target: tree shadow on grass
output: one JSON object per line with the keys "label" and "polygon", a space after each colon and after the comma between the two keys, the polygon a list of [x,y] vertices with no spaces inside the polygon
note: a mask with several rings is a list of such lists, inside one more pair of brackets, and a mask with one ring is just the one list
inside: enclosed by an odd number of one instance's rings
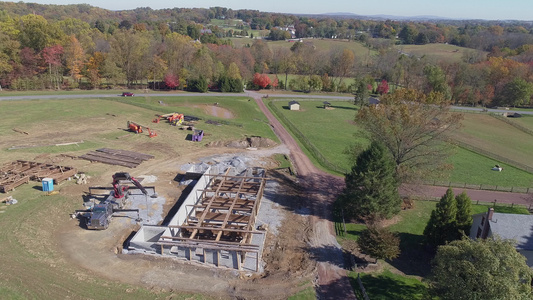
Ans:
{"label": "tree shadow on grass", "polygon": [[400,248],[401,252],[398,258],[388,262],[393,266],[405,274],[417,276],[426,277],[430,274],[431,268],[431,260],[433,259],[434,253],[425,246],[424,241],[424,236],[407,233],[399,233],[400,241]]}
{"label": "tree shadow on grass", "polygon": [[[375,300],[385,299],[402,300],[429,299],[428,292],[426,286],[421,283],[414,282],[410,284],[410,283],[395,279],[383,274],[378,275],[368,275],[362,276],[363,285],[370,299]],[[357,279],[354,279],[356,287],[358,287]],[[359,291],[359,295],[363,294]]]}

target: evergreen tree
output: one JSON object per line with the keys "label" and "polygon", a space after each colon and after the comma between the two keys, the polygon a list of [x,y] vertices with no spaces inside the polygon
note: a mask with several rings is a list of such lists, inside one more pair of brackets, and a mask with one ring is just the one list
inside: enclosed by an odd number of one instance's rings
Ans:
{"label": "evergreen tree", "polygon": [[357,241],[359,248],[365,253],[379,259],[386,259],[391,260],[399,256],[400,252],[399,243],[400,245],[400,240],[397,234],[393,233],[387,228],[370,225],[367,229],[363,230]]}
{"label": "evergreen tree", "polygon": [[473,222],[471,200],[469,196],[463,191],[462,193],[456,196],[457,211],[456,216],[456,227],[458,231],[459,237],[460,239],[463,233],[468,236]]}
{"label": "evergreen tree", "polygon": [[457,235],[456,219],[457,211],[457,206],[453,191],[450,187],[436,205],[436,209],[432,211],[430,219],[427,224],[424,233],[428,244],[435,247],[456,239]]}
{"label": "evergreen tree", "polygon": [[395,176],[395,166],[390,155],[385,147],[380,142],[374,141],[367,150],[358,155],[356,162],[351,171],[345,178],[346,187],[338,201],[348,218],[356,218],[361,220],[389,218],[396,214],[400,211],[401,201],[398,191],[398,181]]}

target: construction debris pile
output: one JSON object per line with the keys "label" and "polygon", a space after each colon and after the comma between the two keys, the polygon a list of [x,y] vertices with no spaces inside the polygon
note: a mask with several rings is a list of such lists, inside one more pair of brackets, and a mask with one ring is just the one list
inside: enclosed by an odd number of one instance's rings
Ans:
{"label": "construction debris pile", "polygon": [[144,161],[155,158],[153,157],[155,156],[146,154],[131,151],[123,150],[118,150],[106,148],[102,148],[90,152],[86,154],[78,157],[93,162],[95,161],[113,165],[118,165],[131,168],[135,168]]}
{"label": "construction debris pile", "polygon": [[17,160],[3,165],[0,169],[0,192],[6,193],[25,183],[27,183],[31,180],[36,181],[40,181],[44,178],[52,178],[55,183],[57,184],[73,176],[77,173],[77,168],[61,166],[21,160]]}

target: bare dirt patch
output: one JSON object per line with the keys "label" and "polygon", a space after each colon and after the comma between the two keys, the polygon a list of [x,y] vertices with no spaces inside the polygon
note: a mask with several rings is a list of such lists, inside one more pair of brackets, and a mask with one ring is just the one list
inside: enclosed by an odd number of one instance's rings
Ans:
{"label": "bare dirt patch", "polygon": [[235,118],[234,114],[229,110],[218,105],[195,105],[192,107],[200,108],[207,114],[217,117],[227,119],[231,119]]}

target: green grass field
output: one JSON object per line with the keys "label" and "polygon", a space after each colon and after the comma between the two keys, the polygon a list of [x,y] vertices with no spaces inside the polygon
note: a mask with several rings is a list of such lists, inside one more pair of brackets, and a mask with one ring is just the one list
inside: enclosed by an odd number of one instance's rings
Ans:
{"label": "green grass field", "polygon": [[521,118],[517,118],[510,120],[517,123],[530,129],[531,130],[533,130],[533,115],[522,115],[522,117]]}
{"label": "green grass field", "polygon": [[[349,147],[356,144],[367,145],[368,142],[357,128],[353,121],[358,108],[347,101],[330,101],[334,109],[330,110],[323,109],[323,101],[304,101],[298,100],[301,105],[301,111],[291,111],[287,109],[289,99],[273,102],[279,111],[287,118],[309,139],[330,162],[349,171],[351,164],[351,159],[344,153]],[[475,186],[486,185],[505,187],[533,187],[533,174],[521,170],[482,155],[458,147],[448,161],[453,165],[453,169],[448,176],[442,178],[442,183],[450,182]],[[490,136],[490,131],[491,124],[477,125],[476,121],[482,115],[466,114],[464,130],[475,131],[480,128]],[[501,123],[505,125],[504,130],[499,129],[494,131],[503,136],[515,134],[526,139],[519,130],[503,122],[488,116],[484,116],[483,120]],[[495,172],[490,170],[496,163],[504,167],[504,172]],[[524,160],[528,157],[526,148],[521,153]],[[506,157],[507,153],[502,145],[502,150],[499,154]],[[312,159],[314,163],[318,164],[316,159]],[[465,139],[470,144],[471,140]],[[307,151],[308,156],[312,155]],[[474,130],[469,128],[474,126]],[[533,144],[533,139],[529,139]]]}
{"label": "green grass field", "polygon": [[[392,273],[390,270],[385,270],[379,273],[360,273],[361,280],[370,299],[383,300],[426,300],[430,299],[428,293],[427,285],[416,278]],[[352,282],[356,282],[357,276],[357,272],[350,272],[349,276]],[[358,299],[363,299],[362,294],[358,288],[358,283],[355,289]]]}
{"label": "green grass field", "polygon": [[[0,102],[0,117],[3,121],[0,125],[0,141],[1,151],[15,143],[25,144],[24,140],[33,136],[37,136],[42,132],[61,132],[62,127],[67,126],[81,132],[79,136],[71,134],[60,134],[48,135],[49,139],[43,139],[39,142],[44,145],[57,142],[76,141],[83,139],[85,143],[79,144],[79,150],[99,147],[107,143],[121,143],[116,138],[125,135],[126,121],[132,121],[153,129],[159,134],[158,138],[148,140],[157,144],[158,139],[175,138],[181,141],[188,133],[171,126],[164,119],[158,125],[151,122],[158,114],[177,112],[201,118],[197,126],[209,134],[204,141],[240,139],[251,135],[264,137],[279,141],[270,128],[266,118],[254,103],[245,97],[138,97],[128,98],[116,97],[118,98],[53,100],[5,101]],[[233,118],[229,119],[210,115],[208,111],[214,102],[219,102],[218,107],[231,111]],[[31,133],[26,137],[20,137],[19,133],[14,132],[11,128],[16,128]],[[209,120],[219,122],[221,126],[205,123]],[[145,138],[144,134],[130,138],[137,140]],[[16,150],[19,151],[44,151],[33,148],[28,150]],[[94,132],[90,133],[92,127],[99,127]],[[160,105],[158,101],[163,101],[164,106]],[[200,148],[204,143],[196,145]],[[108,125],[103,127],[104,122]],[[52,149],[58,151],[57,147]]]}
{"label": "green grass field", "polygon": [[517,162],[533,168],[532,152],[533,146],[533,138],[528,134],[519,130],[507,123],[487,115],[481,114],[466,114],[463,122],[463,127],[453,135],[455,139],[501,156],[509,158]]}
{"label": "green grass field", "polygon": [[[521,170],[504,163],[499,162],[495,160],[482,155],[477,154],[463,148],[457,147],[454,154],[450,157],[449,161],[454,167],[449,177],[442,182],[448,181],[459,184],[463,183],[470,184],[499,186],[502,187],[533,187],[533,174]],[[503,172],[497,172],[490,170],[496,163],[505,169]]]}
{"label": "green grass field", "polygon": [[[427,57],[437,61],[444,61],[449,63],[460,62],[463,56],[466,51],[475,51],[470,49],[449,44],[437,43],[439,44],[413,45],[400,45],[396,46],[397,49],[405,53],[409,53],[418,57],[427,56]],[[486,55],[486,52],[482,52],[481,55]]]}
{"label": "green grass field", "polygon": [[311,141],[330,162],[347,170],[350,168],[350,158],[345,153],[349,146],[356,143],[361,144],[367,143],[366,139],[362,137],[354,124],[353,120],[357,109],[354,105],[346,101],[330,101],[332,109],[327,110],[323,108],[323,101],[302,101],[298,100],[300,104],[300,111],[292,111],[288,110],[288,100],[283,101],[275,101],[274,105]]}

